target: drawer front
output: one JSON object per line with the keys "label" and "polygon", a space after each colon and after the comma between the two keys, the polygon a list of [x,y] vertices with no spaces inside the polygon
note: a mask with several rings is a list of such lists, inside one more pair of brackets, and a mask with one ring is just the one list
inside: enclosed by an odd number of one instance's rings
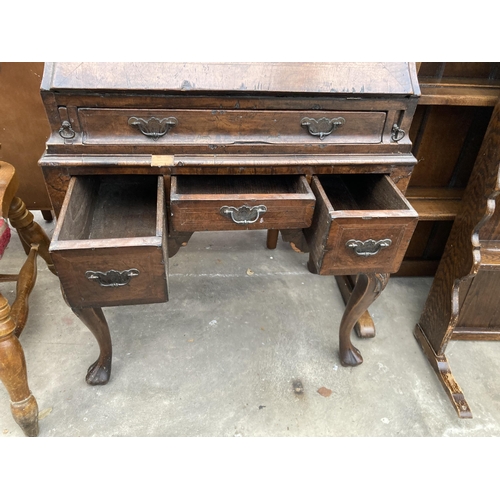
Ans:
{"label": "drawer front", "polygon": [[95,307],[163,302],[168,301],[166,229],[164,187],[163,176],[83,176],[71,178],[50,246],[50,251],[68,303],[73,307]]}
{"label": "drawer front", "polygon": [[375,144],[381,142],[382,134],[387,114],[381,111],[365,112],[328,111],[322,112],[310,111],[191,110],[80,108],[78,112],[83,134],[83,144],[164,145],[194,145],[277,144]]}
{"label": "drawer front", "polygon": [[[355,197],[362,195],[369,202],[367,207],[360,200],[359,205],[341,189],[331,185],[329,190],[325,190],[317,177],[313,178],[312,188],[317,198],[317,204],[312,226],[304,232],[311,248],[311,261],[315,271],[321,274],[347,275],[362,272],[379,272],[394,273],[399,269],[419,217],[398,189],[388,177],[372,175],[373,183],[367,182]],[[351,176],[350,183],[355,186],[353,181],[355,176]],[[346,176],[334,176],[340,178]]]}
{"label": "drawer front", "polygon": [[328,237],[325,244],[323,260],[321,266],[322,272],[319,274],[354,274],[360,272],[384,272],[393,273],[398,270],[414,229],[414,224],[406,218],[390,218],[378,219],[376,217],[369,220],[344,218],[334,219],[330,227]]}
{"label": "drawer front", "polygon": [[295,229],[307,227],[311,224],[315,203],[315,198],[304,176],[172,176],[170,203],[171,226],[174,231],[184,232],[209,230],[213,231],[251,229]]}
{"label": "drawer front", "polygon": [[153,246],[131,247],[118,246],[106,248],[63,250],[52,251],[53,260],[67,300],[72,307],[96,307],[164,302],[168,300],[166,261],[166,257],[162,248]]}

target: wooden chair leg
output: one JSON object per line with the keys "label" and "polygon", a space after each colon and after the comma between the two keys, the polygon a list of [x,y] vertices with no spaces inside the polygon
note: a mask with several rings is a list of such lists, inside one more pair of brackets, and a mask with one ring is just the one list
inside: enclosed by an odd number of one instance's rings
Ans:
{"label": "wooden chair leg", "polygon": [[32,245],[32,246],[27,259],[21,269],[17,280],[16,291],[16,297],[11,308],[11,316],[14,321],[16,326],[14,332],[15,336],[19,337],[23,330],[27,320],[29,308],[29,297],[35,283],[37,275],[37,263],[38,245]]}
{"label": "wooden chair leg", "polygon": [[11,411],[15,421],[21,428],[26,436],[33,437],[37,436],[39,431],[38,422],[38,405],[28,386],[26,365],[24,353],[21,344],[14,334],[15,324],[10,314],[10,307],[7,300],[0,293],[0,379],[7,390],[9,394],[11,402]]}
{"label": "wooden chair leg", "polygon": [[11,224],[17,231],[26,253],[28,255],[32,244],[39,244],[38,253],[45,261],[49,269],[53,274],[57,275],[52,259],[49,253],[50,240],[44,230],[34,220],[34,216],[26,207],[25,203],[18,197],[14,197],[10,205],[8,218]]}

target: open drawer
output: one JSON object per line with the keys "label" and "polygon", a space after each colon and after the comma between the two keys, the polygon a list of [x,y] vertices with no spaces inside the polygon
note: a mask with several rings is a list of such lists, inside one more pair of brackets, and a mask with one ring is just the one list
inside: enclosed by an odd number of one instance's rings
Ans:
{"label": "open drawer", "polygon": [[321,274],[349,275],[361,272],[373,272],[394,273],[398,270],[417,223],[418,215],[389,177],[382,174],[348,174],[317,176],[313,177],[311,186],[317,200],[312,226],[304,231],[310,250],[310,271]]}
{"label": "open drawer", "polygon": [[243,229],[295,229],[307,227],[311,224],[315,203],[315,197],[305,177],[300,175],[209,175],[187,176],[172,176],[170,200],[171,222],[173,231],[188,232],[209,230],[213,231]]}
{"label": "open drawer", "polygon": [[162,176],[106,175],[72,177],[50,246],[50,251],[68,302],[73,307],[92,307],[163,302],[168,301],[167,271],[168,259],[166,245],[164,183]]}

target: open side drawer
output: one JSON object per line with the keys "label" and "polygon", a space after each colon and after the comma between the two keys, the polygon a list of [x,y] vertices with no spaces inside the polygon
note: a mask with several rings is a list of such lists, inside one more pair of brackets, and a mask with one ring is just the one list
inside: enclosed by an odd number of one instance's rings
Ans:
{"label": "open side drawer", "polygon": [[171,223],[173,231],[188,232],[209,230],[213,231],[247,229],[295,229],[307,227],[311,224],[316,199],[304,175],[209,175],[187,176],[172,176],[170,200]]}
{"label": "open side drawer", "polygon": [[92,307],[163,302],[168,300],[167,268],[168,264],[166,239],[164,183],[162,176],[108,175],[72,177],[50,246],[50,251],[68,302],[73,307]]}
{"label": "open side drawer", "polygon": [[304,231],[310,250],[311,271],[321,274],[347,275],[362,272],[376,272],[393,273],[398,270],[418,220],[418,215],[389,177],[382,174],[347,174],[318,176],[313,177],[311,187],[317,199],[316,208],[311,227]]}

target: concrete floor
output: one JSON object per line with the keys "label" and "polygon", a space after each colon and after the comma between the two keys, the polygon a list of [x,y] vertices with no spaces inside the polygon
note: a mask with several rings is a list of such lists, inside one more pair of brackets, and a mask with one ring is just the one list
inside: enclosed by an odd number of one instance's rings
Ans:
{"label": "concrete floor", "polygon": [[[500,436],[500,389],[497,382],[500,365],[500,342],[452,342],[446,351],[455,375],[471,407],[474,419],[460,421],[412,334],[431,284],[431,278],[393,278],[370,310],[378,329],[376,339],[353,340],[364,356],[364,363],[356,368],[342,368],[338,358],[338,329],[344,306],[334,278],[310,274],[306,268],[307,254],[296,253],[280,239],[277,250],[266,250],[264,231],[239,231],[222,233],[196,233],[170,262],[170,301],[166,304],[104,308],[112,335],[114,352],[111,380],[107,386],[89,387],[84,380],[87,368],[97,357],[98,349],[94,337],[63,302],[57,278],[50,273],[40,258],[37,283],[31,295],[29,320],[21,338],[27,361],[30,388],[38,401],[40,413],[40,436],[451,436]],[[0,390],[0,437],[23,437],[11,415],[8,394],[2,386]],[[17,272],[24,258],[16,232],[1,262],[1,272]],[[14,296],[14,284],[1,284],[2,293],[11,301]],[[292,388],[295,381],[301,381],[305,392],[298,396]],[[37,214],[37,219],[50,235],[55,223],[45,223]],[[329,397],[318,393],[320,387],[331,390]]]}

